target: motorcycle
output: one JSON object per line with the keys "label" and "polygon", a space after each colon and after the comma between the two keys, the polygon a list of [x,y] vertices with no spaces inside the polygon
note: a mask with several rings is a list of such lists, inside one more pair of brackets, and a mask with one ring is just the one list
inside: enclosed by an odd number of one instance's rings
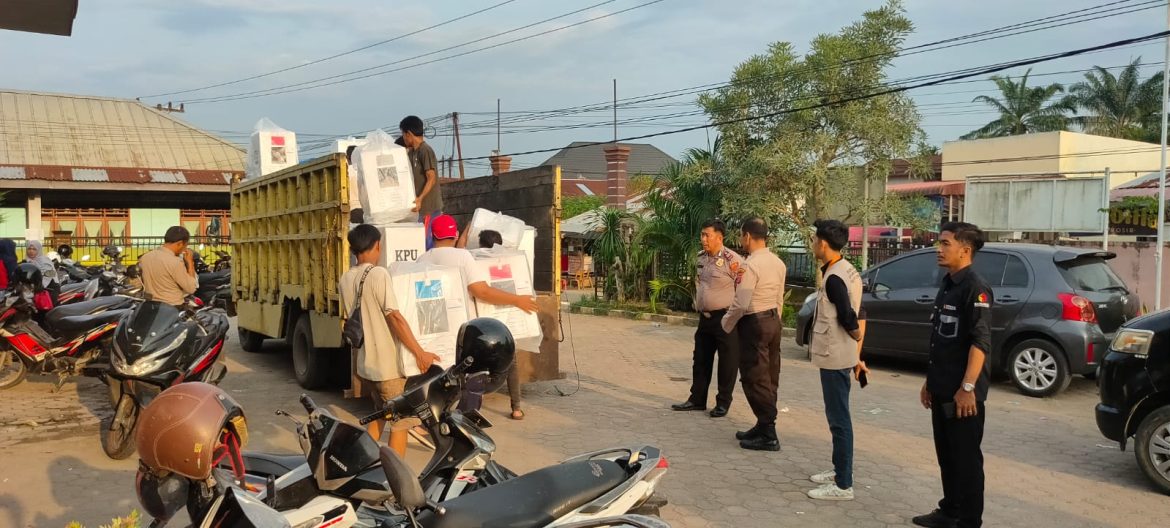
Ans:
{"label": "motorcycle", "polygon": [[177,307],[155,301],[148,300],[123,316],[113,337],[110,367],[101,378],[108,385],[110,401],[116,411],[110,420],[102,422],[101,438],[103,450],[112,459],[124,459],[134,452],[133,438],[139,411],[166,388],[186,381],[197,381],[218,384],[227,372],[221,358],[230,320],[221,309],[197,309],[196,301]]}
{"label": "motorcycle", "polygon": [[0,306],[0,336],[4,340],[0,350],[0,389],[10,388],[20,383],[29,374],[57,374],[58,378],[53,390],[58,391],[68,376],[91,373],[92,365],[108,358],[113,332],[122,316],[130,312],[136,300],[124,296],[106,297],[54,308],[43,314],[38,314],[33,299],[33,288],[19,283],[15,288],[7,293]]}
{"label": "motorcycle", "polygon": [[[343,423],[302,395],[301,402],[310,418],[305,424],[293,419],[304,455],[278,455],[244,452],[238,465],[233,457],[219,468],[236,474],[241,485],[256,492],[271,506],[285,513],[289,519],[307,519],[320,512],[319,505],[348,506],[362,522],[385,522],[394,515],[376,505],[387,500],[390,485],[377,465],[377,443],[360,427]],[[417,481],[434,504],[475,495],[521,478],[492,459],[496,444],[481,429],[492,425],[477,412],[462,413],[456,409],[465,381],[490,374],[471,372],[472,358],[446,370],[435,366],[423,374],[408,379],[405,393],[387,403],[384,410],[363,418],[361,426],[387,415],[394,420],[417,416],[435,441],[435,452]],[[670,465],[658,449],[647,445],[596,451],[576,456],[542,471],[543,478],[563,478],[592,464],[606,464],[611,475],[624,475],[603,490],[587,498],[590,503],[574,513],[573,508],[558,511],[566,516],[563,522],[585,520],[630,512],[655,514],[666,501],[654,495],[655,487]],[[209,503],[224,491],[204,484],[192,486],[194,501],[188,505],[191,518],[198,522]],[[507,367],[511,364],[515,344],[507,334]],[[466,324],[486,325],[483,318]],[[495,377],[506,376],[506,370],[494,373]],[[492,319],[505,334],[508,330]],[[292,416],[280,410],[277,415]]]}

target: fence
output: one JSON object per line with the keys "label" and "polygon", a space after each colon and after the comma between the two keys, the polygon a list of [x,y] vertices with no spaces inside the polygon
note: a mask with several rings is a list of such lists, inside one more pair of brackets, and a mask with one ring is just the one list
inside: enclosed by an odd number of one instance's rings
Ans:
{"label": "fence", "polygon": [[[110,245],[114,245],[122,249],[123,263],[127,265],[136,263],[141,256],[163,244],[163,237],[117,237],[112,239],[108,237],[51,237],[44,243],[46,252],[55,250],[60,244],[70,244],[73,249],[72,259],[85,265],[95,265],[104,261],[103,250]],[[217,251],[231,252],[231,245],[222,237],[201,237],[191,236],[190,248],[197,252],[210,264],[218,260]],[[24,239],[12,239],[16,242],[18,260],[24,260],[27,243]]]}

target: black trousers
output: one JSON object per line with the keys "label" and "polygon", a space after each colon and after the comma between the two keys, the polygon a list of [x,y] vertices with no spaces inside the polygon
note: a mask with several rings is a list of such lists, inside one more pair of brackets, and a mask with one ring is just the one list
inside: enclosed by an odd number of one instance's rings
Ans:
{"label": "black trousers", "polygon": [[740,376],[745,396],[757,420],[757,426],[774,428],[777,416],[778,385],[780,369],[780,355],[781,323],[777,310],[772,310],[744,316],[738,323],[736,328],[740,344]]}
{"label": "black trousers", "polygon": [[984,485],[983,456],[981,450],[986,415],[984,402],[977,402],[977,416],[965,418],[947,418],[942,405],[949,401],[936,398],[932,402],[932,422],[935,447],[941,474],[944,496],[939,503],[939,509],[948,516],[959,520],[958,526],[962,528],[977,528],[981,526],[984,503]]}
{"label": "black trousers", "polygon": [[[722,329],[721,322],[726,310],[709,311],[709,317],[699,314],[699,324],[694,336],[692,379],[689,401],[700,406],[706,407],[709,388],[713,374],[717,375],[716,405],[726,408],[730,406],[739,367],[739,347],[737,332],[727,333]],[[716,372],[716,354],[718,359]]]}

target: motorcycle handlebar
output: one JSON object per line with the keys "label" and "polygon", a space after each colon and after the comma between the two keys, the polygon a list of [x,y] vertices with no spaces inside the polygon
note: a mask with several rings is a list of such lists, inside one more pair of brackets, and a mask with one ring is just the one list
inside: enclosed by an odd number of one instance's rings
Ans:
{"label": "motorcycle handlebar", "polygon": [[[386,418],[390,413],[385,409],[383,409],[360,419],[359,424],[363,426],[375,421]],[[387,409],[389,406],[387,404]]]}
{"label": "motorcycle handlebar", "polygon": [[311,414],[316,411],[318,407],[312,399],[306,394],[302,394],[299,400],[300,402],[307,412]]}

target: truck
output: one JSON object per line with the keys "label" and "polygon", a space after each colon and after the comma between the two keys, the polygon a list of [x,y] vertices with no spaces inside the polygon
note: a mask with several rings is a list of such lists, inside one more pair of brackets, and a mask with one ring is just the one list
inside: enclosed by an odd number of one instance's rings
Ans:
{"label": "truck", "polygon": [[344,346],[341,332],[343,320],[338,281],[350,265],[347,236],[350,208],[359,206],[349,202],[348,164],[343,154],[331,154],[263,176],[234,182],[231,191],[231,241],[233,252],[232,296],[238,311],[237,327],[241,346],[246,352],[260,352],[266,339],[283,339],[291,349],[295,379],[305,389],[315,389],[349,377],[350,353]]}

